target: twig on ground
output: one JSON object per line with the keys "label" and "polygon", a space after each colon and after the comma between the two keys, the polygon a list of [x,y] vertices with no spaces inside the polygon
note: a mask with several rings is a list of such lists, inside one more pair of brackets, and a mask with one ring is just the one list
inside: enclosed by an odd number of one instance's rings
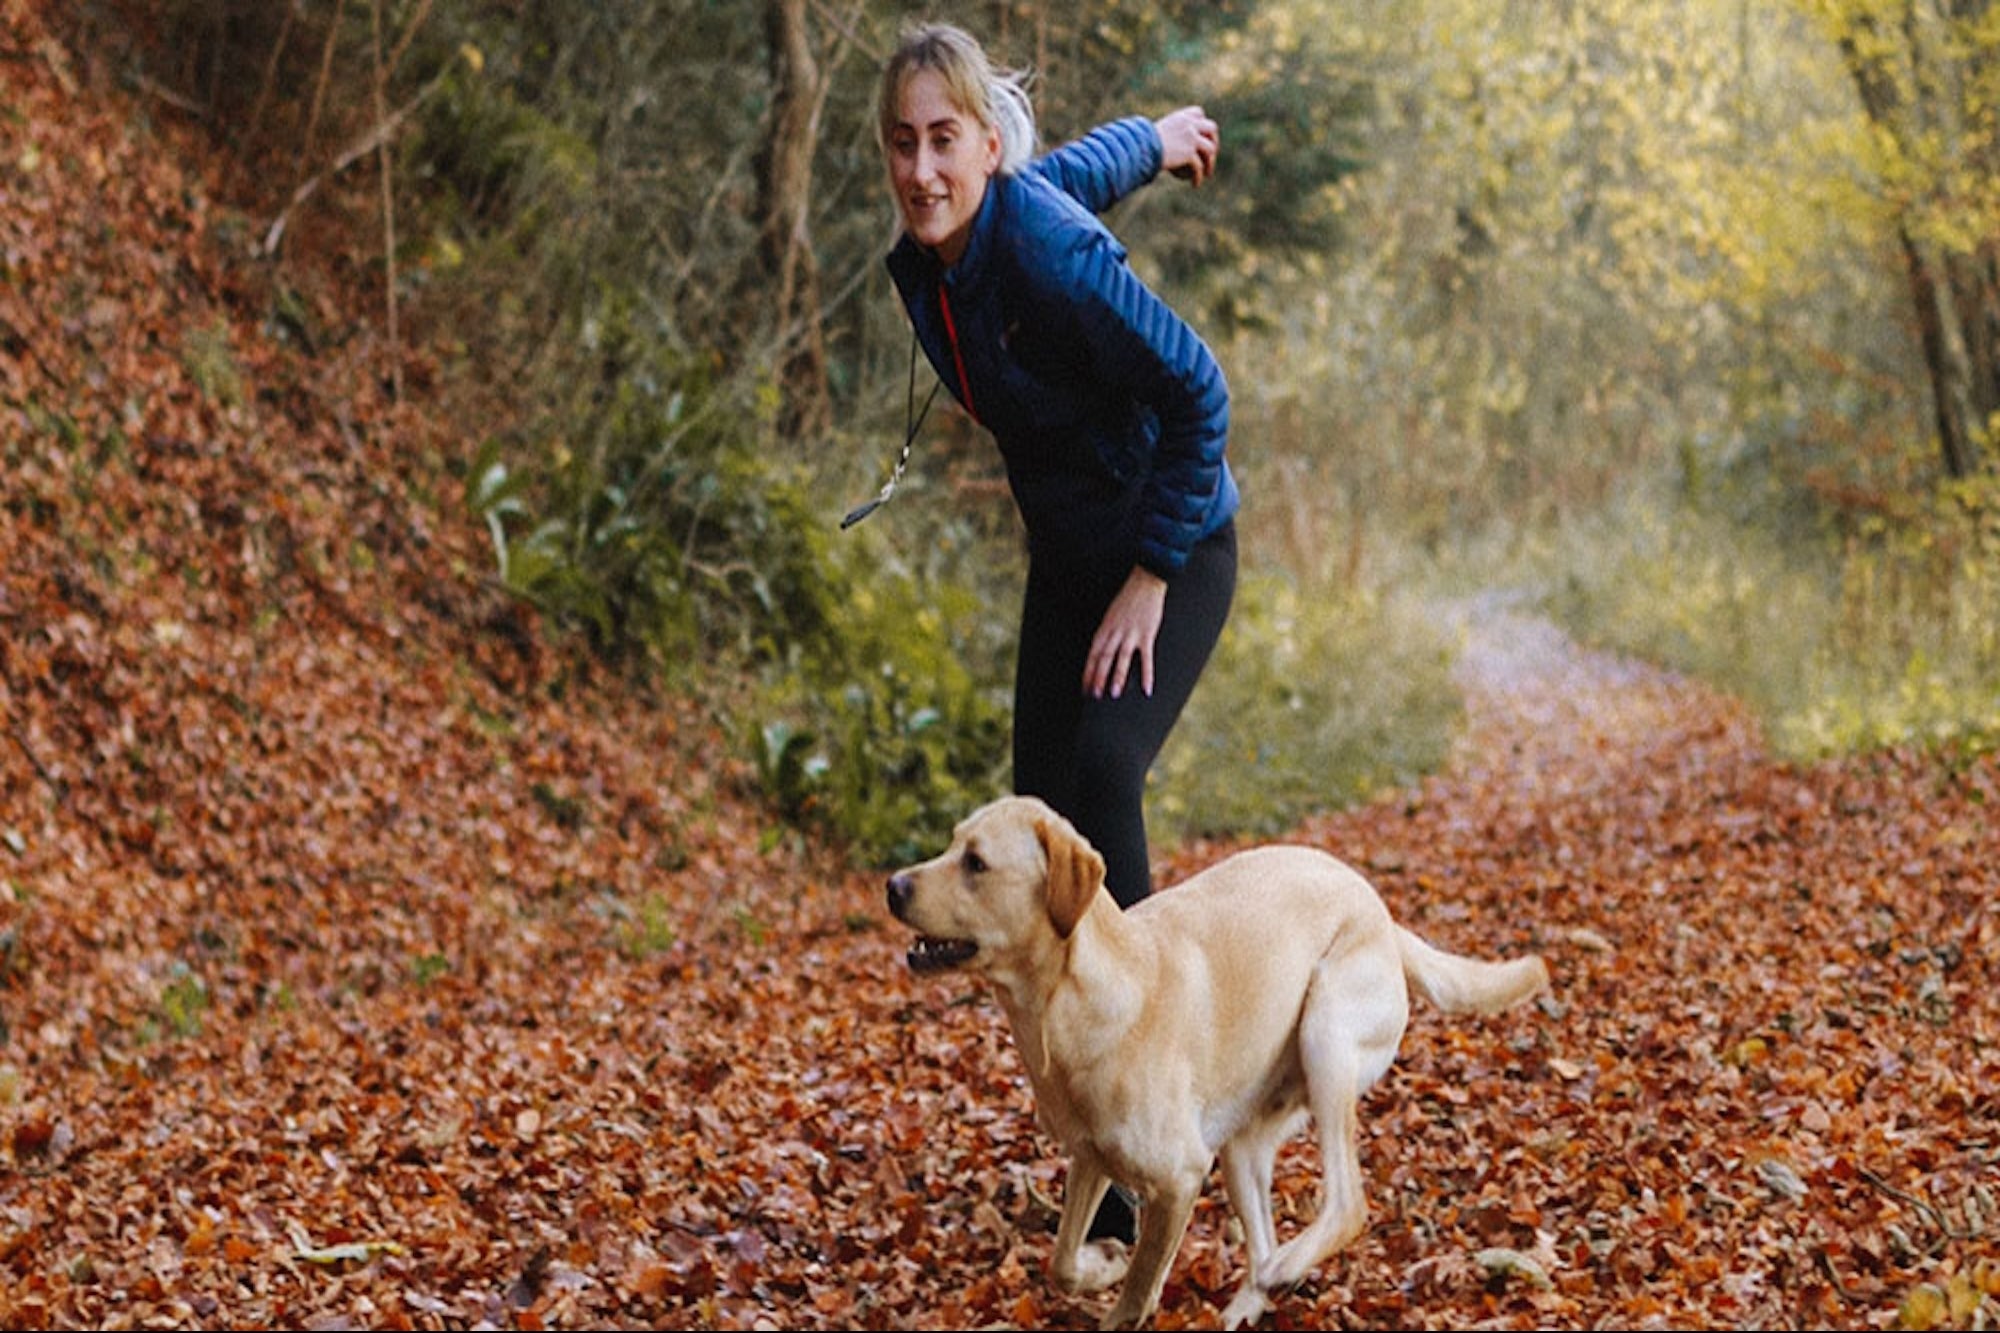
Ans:
{"label": "twig on ground", "polygon": [[1914,1208],[1924,1220],[1942,1234],[1946,1240],[1960,1241],[1974,1239],[1981,1234],[1981,1228],[1953,1225],[1940,1208],[1920,1196],[1900,1188],[1868,1168],[1860,1167],[1857,1172],[1866,1181],[1880,1191]]}
{"label": "twig on ground", "polygon": [[67,785],[46,767],[17,726],[9,724],[8,733],[36,773],[54,792],[59,802],[67,802]]}

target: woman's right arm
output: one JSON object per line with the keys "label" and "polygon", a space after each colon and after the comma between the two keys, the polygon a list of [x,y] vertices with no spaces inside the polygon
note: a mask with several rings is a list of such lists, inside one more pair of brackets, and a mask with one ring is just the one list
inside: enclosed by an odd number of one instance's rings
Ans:
{"label": "woman's right arm", "polygon": [[1163,143],[1154,122],[1143,117],[1130,117],[1106,124],[1036,160],[1032,168],[1097,215],[1155,178],[1163,167]]}
{"label": "woman's right arm", "polygon": [[1152,181],[1163,171],[1174,172],[1198,186],[1212,174],[1219,144],[1217,125],[1197,106],[1183,107],[1156,121],[1132,116],[1104,125],[1038,159],[1033,168],[1094,213],[1103,213],[1128,194]]}

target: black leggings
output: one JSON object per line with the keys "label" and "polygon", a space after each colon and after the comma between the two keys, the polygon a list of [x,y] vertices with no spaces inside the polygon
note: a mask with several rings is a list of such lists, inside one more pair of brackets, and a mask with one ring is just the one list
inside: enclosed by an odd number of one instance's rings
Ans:
{"label": "black leggings", "polygon": [[1193,691],[1226,622],[1236,585],[1237,538],[1233,523],[1197,545],[1184,569],[1169,583],[1163,617],[1154,648],[1154,691],[1145,695],[1135,661],[1121,697],[1089,698],[1082,686],[1090,646],[1104,614],[1129,571],[1107,586],[1089,586],[1069,573],[1031,565],[1024,602],[1015,687],[1013,751],[1014,787],[1018,794],[1039,796],[1071,821],[1107,861],[1107,885],[1122,908],[1143,899],[1152,888],[1143,803],[1147,773]]}

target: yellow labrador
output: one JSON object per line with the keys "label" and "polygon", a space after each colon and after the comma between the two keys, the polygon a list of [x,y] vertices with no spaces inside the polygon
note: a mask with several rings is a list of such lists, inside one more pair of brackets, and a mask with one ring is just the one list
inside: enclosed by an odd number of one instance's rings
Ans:
{"label": "yellow labrador", "polygon": [[[1449,1012],[1497,1012],[1546,988],[1548,972],[1539,956],[1495,964],[1443,953],[1394,923],[1373,888],[1353,869],[1315,849],[1284,845],[1242,852],[1122,913],[1103,885],[1104,862],[1067,821],[1033,798],[1006,798],[963,820],[944,854],[888,880],[888,906],[921,936],[907,957],[914,971],[970,968],[995,984],[1035,1090],[1038,1122],[1073,1155],[1050,1270],[1068,1292],[1095,1291],[1127,1278],[1104,1327],[1136,1326],[1151,1315],[1217,1151],[1249,1251],[1245,1280],[1224,1314],[1229,1328],[1258,1320],[1273,1290],[1288,1287],[1364,1229],[1365,1206],[1355,1144],[1357,1099],[1389,1068],[1406,1027],[1409,987]],[[1320,1211],[1299,1236],[1277,1245],[1270,1197],[1275,1153],[1310,1113],[1318,1124],[1325,1177]],[[1136,1246],[1084,1237],[1106,1190],[1114,1179],[1136,1192],[1142,1204]]]}

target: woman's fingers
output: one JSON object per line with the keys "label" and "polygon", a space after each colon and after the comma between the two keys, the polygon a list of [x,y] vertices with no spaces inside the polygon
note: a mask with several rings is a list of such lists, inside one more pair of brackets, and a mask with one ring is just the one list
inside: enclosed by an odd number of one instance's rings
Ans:
{"label": "woman's fingers", "polygon": [[1162,139],[1163,165],[1169,172],[1198,186],[1213,173],[1219,149],[1219,130],[1215,121],[1197,105],[1178,109],[1155,123]]}
{"label": "woman's fingers", "polygon": [[1143,693],[1150,697],[1153,687],[1153,663],[1150,643],[1139,641],[1123,641],[1107,642],[1101,640],[1093,649],[1086,672],[1085,690],[1092,698],[1120,698],[1131,676],[1131,669],[1135,661],[1139,668],[1139,685]]}
{"label": "woman's fingers", "polygon": [[1146,569],[1136,567],[1107,610],[1093,639],[1085,668],[1083,688],[1092,698],[1121,697],[1135,659],[1139,667],[1139,686],[1150,697],[1153,687],[1153,648],[1163,616],[1166,583]]}

